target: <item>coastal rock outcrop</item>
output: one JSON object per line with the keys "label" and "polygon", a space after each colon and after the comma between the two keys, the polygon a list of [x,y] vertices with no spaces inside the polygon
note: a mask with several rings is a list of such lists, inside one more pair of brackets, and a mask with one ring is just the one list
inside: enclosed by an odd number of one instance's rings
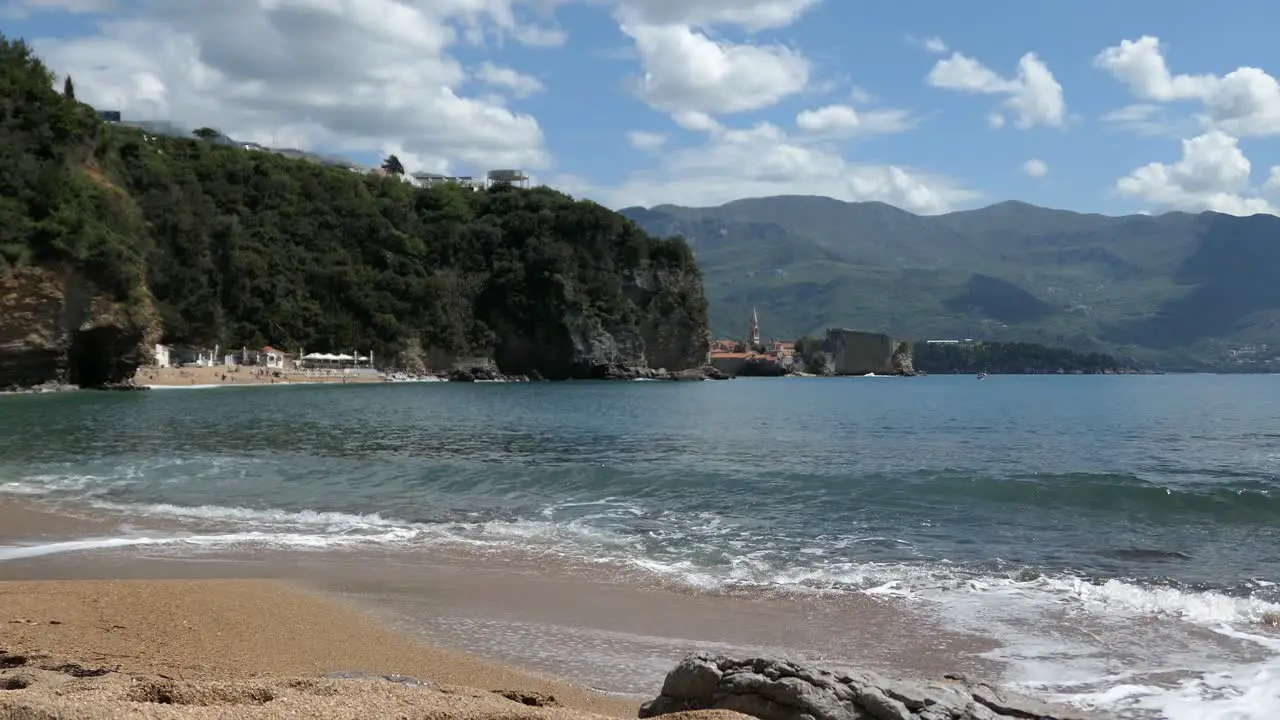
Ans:
{"label": "coastal rock outcrop", "polygon": [[896,375],[907,376],[915,376],[918,374],[914,367],[914,354],[912,344],[905,341],[899,341],[896,346],[890,361],[892,373]]}
{"label": "coastal rock outcrop", "polygon": [[668,373],[695,370],[703,365],[708,348],[706,306],[699,274],[694,270],[643,268],[623,272],[620,299],[627,307],[626,313],[601,313],[590,310],[588,294],[572,283],[563,282],[543,317],[524,323],[490,319],[495,331],[495,358],[497,367],[505,374],[531,375],[536,372],[550,379],[667,379]]}
{"label": "coastal rock outcrop", "polygon": [[139,365],[149,362],[160,334],[160,321],[149,299],[118,301],[97,289],[75,271],[65,268],[25,268],[0,275],[0,389],[33,387],[56,382],[96,388],[126,385]]}
{"label": "coastal rock outcrop", "polygon": [[699,652],[682,660],[666,677],[660,696],[640,707],[639,718],[650,718],[690,710],[731,710],[765,720],[1086,720],[1100,720],[1097,716],[1003,692],[986,685],[951,676],[944,682],[921,682],[889,679],[870,672],[835,673],[782,660],[761,658],[736,659]]}

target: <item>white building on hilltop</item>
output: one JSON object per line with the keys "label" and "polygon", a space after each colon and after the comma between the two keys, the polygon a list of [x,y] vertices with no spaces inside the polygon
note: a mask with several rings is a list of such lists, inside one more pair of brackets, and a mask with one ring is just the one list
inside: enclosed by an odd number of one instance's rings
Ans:
{"label": "white building on hilltop", "polygon": [[486,185],[489,186],[497,183],[504,182],[517,187],[528,188],[530,183],[530,177],[521,170],[515,169],[498,169],[496,170],[490,170],[486,175]]}

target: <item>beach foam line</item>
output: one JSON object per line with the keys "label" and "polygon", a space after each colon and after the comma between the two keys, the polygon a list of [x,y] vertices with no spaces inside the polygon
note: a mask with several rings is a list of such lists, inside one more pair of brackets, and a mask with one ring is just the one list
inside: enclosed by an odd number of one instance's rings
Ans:
{"label": "beach foam line", "polygon": [[1047,698],[1092,710],[1101,710],[1166,720],[1273,720],[1280,705],[1280,639],[1222,628],[1223,633],[1270,649],[1275,655],[1260,662],[1240,664],[1230,668],[1208,670],[1201,676],[1184,680],[1172,688],[1128,682],[1126,674],[1096,680],[1091,684],[1105,686],[1104,690],[1074,691],[1069,687],[1050,688],[1043,684],[1025,684],[1021,686]]}
{"label": "beach foam line", "polygon": [[391,530],[377,535],[324,535],[318,534],[250,532],[219,534],[128,537],[124,536],[87,538],[76,540],[34,544],[0,546],[0,562],[33,558],[57,554],[119,549],[134,547],[188,547],[193,549],[222,550],[238,547],[269,547],[279,549],[310,549],[315,550],[399,543],[412,539],[413,531]]}
{"label": "beach foam line", "polygon": [[[384,549],[414,550],[443,544],[560,557],[571,567],[613,567],[643,582],[645,577],[702,592],[741,591],[790,594],[855,593],[913,603],[959,628],[997,637],[1003,644],[996,658],[1025,676],[1017,682],[1058,698],[1085,707],[1130,712],[1130,717],[1178,720],[1270,720],[1280,698],[1280,638],[1267,638],[1264,628],[1280,615],[1280,605],[1262,598],[1057,574],[1033,575],[1004,574],[939,563],[879,563],[863,561],[809,566],[770,560],[755,547],[738,549],[727,565],[704,563],[684,554],[654,553],[640,540],[609,529],[607,519],[640,510],[617,498],[560,503],[531,518],[460,521],[414,522],[376,513],[160,504],[118,504],[89,500],[90,505],[119,516],[120,522],[138,522],[140,518],[177,519],[188,532],[172,533],[122,527],[119,535],[0,547],[0,561],[34,558],[61,553],[143,551],[183,556],[252,548],[292,551]],[[1205,629],[1228,641],[1256,646],[1261,652],[1232,661],[1217,651],[1187,653],[1184,642]],[[1108,678],[1110,652],[1138,652],[1137,647],[1152,653],[1131,678]],[[690,543],[716,544],[717,518],[705,517],[680,527]],[[1069,626],[1102,633],[1096,644],[1060,635],[1054,624],[1064,611],[1072,616]],[[898,543],[902,540],[880,535],[852,539],[853,543]],[[1165,665],[1180,678],[1160,687],[1159,666]],[[1160,655],[1164,635],[1172,637],[1173,655]],[[572,519],[553,519],[570,506],[577,509]]]}
{"label": "beach foam line", "polygon": [[[193,523],[192,529],[205,534],[184,540],[188,545],[210,547],[228,543],[249,542],[286,547],[338,547],[356,545],[420,546],[438,543],[544,552],[595,565],[606,563],[697,591],[760,590],[799,593],[852,592],[937,604],[953,603],[957,598],[981,596],[1007,602],[1064,604],[1099,616],[1168,617],[1211,628],[1223,624],[1250,625],[1269,624],[1280,616],[1280,604],[1260,598],[1137,584],[1118,579],[1093,579],[1061,574],[1048,574],[1023,577],[965,569],[944,563],[883,563],[860,561],[809,567],[794,564],[778,568],[749,552],[725,566],[706,566],[686,557],[647,557],[635,538],[592,523],[611,520],[619,509],[608,503],[597,503],[606,511],[566,520],[553,520],[544,512],[541,517],[476,521],[447,520],[416,522],[374,513],[233,507],[211,505],[131,504],[87,499],[89,505],[132,522],[141,517],[170,518]],[[7,483],[0,492],[38,496],[36,486]]]}

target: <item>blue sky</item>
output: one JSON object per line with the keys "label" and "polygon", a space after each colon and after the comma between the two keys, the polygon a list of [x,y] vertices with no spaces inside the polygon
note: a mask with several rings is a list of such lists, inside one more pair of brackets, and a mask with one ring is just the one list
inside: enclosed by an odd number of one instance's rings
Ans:
{"label": "blue sky", "polygon": [[1280,160],[1280,87],[1268,73],[1280,70],[1280,45],[1273,41],[1280,5],[1251,0],[1213,5],[1182,0],[1057,3],[858,2],[841,0],[235,0],[176,10],[160,0],[16,0],[19,7],[0,17],[5,33],[30,39],[55,71],[76,76],[82,99],[107,106],[121,104],[127,116],[218,126],[234,137],[339,152],[368,163],[394,150],[414,169],[468,173],[509,166],[525,167],[539,180],[614,206],[660,203],[715,204],[739,197],[793,192],[888,202],[923,213],[1015,200],[1107,214],[1211,209],[1239,214],[1276,211]]}

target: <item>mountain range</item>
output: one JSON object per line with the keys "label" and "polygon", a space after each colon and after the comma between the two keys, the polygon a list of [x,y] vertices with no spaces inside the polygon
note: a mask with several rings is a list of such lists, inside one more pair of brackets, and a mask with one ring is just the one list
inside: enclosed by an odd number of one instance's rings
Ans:
{"label": "mountain range", "polygon": [[1268,215],[1238,217],[1216,213],[1108,216],[1044,208],[1018,202],[925,217],[879,202],[845,202],[820,196],[779,196],[739,200],[716,207],[697,208],[668,205],[620,210],[651,234],[685,236],[704,271],[712,328],[718,336],[742,337],[754,307],[759,313],[763,335],[791,339],[838,326],[885,332],[899,338],[1028,341],[1088,351],[1104,350],[1169,369],[1263,366],[1280,356],[1280,218]]}

